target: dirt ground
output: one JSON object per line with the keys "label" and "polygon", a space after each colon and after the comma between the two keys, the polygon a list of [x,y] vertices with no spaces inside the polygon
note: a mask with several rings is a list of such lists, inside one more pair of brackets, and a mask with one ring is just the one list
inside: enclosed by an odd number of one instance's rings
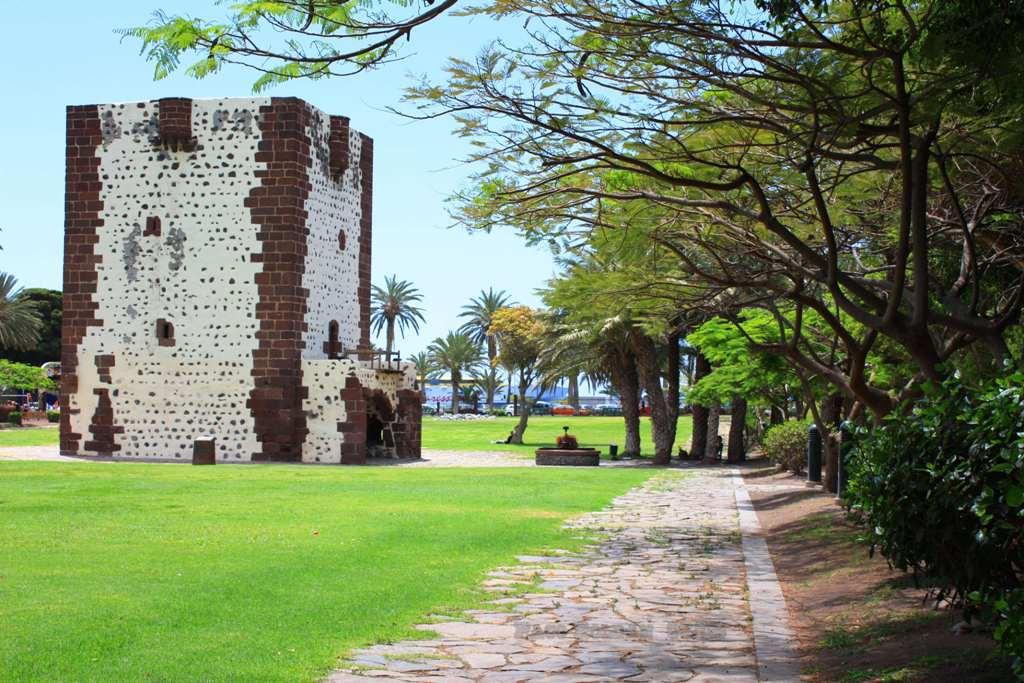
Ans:
{"label": "dirt ground", "polygon": [[797,635],[806,680],[851,683],[863,681],[926,681],[933,683],[1012,681],[1008,663],[996,654],[990,636],[974,633],[955,636],[951,627],[960,620],[956,611],[936,610],[924,603],[925,589],[915,588],[911,577],[889,569],[883,557],[869,557],[868,546],[857,540],[859,530],[848,521],[832,495],[804,485],[804,478],[780,472],[763,460],[752,460],[744,469],[744,477],[765,534],[787,602],[793,629]]}

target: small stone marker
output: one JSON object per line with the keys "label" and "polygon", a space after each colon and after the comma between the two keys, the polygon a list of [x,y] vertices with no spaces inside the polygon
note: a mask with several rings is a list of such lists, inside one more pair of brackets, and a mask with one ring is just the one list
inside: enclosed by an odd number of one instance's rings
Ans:
{"label": "small stone marker", "polygon": [[214,437],[199,437],[194,442],[192,465],[215,465],[215,452],[216,450]]}

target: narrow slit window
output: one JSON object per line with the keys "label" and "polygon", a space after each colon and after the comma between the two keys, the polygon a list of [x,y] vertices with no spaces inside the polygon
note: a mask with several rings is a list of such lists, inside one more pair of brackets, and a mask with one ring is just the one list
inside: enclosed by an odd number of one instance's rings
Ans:
{"label": "narrow slit window", "polygon": [[339,357],[340,353],[339,330],[339,325],[337,321],[332,320],[329,324],[329,328],[328,332],[329,336],[328,343],[328,357],[332,359]]}
{"label": "narrow slit window", "polygon": [[143,236],[161,236],[161,222],[159,217],[155,216],[151,216],[147,218]]}

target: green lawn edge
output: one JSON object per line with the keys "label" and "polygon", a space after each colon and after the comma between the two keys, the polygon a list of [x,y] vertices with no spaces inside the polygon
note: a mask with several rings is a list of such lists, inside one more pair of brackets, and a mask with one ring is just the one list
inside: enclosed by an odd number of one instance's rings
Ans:
{"label": "green lawn edge", "polygon": [[15,680],[318,680],[356,646],[425,636],[411,627],[429,615],[476,607],[484,597],[477,587],[489,569],[556,547],[577,551],[589,538],[562,529],[565,519],[598,508],[658,472],[650,469],[317,467],[278,465],[198,468],[176,464],[0,462],[0,633],[0,678]]}

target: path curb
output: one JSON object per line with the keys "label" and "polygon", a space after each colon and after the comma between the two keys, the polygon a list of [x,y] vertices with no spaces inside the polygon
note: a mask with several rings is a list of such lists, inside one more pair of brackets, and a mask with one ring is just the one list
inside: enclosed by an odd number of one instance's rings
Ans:
{"label": "path curb", "polygon": [[733,469],[732,474],[742,542],[756,658],[758,669],[758,680],[767,683],[796,681],[800,679],[800,667],[799,658],[793,647],[796,638],[789,627],[786,602],[756,513],[741,474]]}

